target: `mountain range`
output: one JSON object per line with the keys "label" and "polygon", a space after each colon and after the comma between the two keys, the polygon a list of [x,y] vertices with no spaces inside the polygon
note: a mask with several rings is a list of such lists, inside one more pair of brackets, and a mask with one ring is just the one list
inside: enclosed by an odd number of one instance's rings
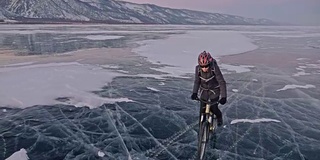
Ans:
{"label": "mountain range", "polygon": [[0,0],[0,19],[7,21],[12,20],[17,22],[32,23],[49,23],[70,22],[93,23],[100,23],[121,24],[125,23],[130,24],[187,24],[194,25],[198,24],[209,25],[276,25],[279,23],[266,19],[259,19],[247,18],[239,16],[217,13],[212,13],[182,9],[175,9],[163,7],[151,4],[137,4],[129,2],[112,0]]}

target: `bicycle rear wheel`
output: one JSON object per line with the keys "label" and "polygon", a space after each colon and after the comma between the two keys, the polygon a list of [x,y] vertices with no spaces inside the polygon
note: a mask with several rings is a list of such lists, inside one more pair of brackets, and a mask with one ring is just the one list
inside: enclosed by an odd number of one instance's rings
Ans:
{"label": "bicycle rear wheel", "polygon": [[205,157],[205,153],[207,144],[209,137],[209,127],[210,127],[208,122],[206,120],[205,123],[204,121],[200,127],[198,142],[198,158],[199,160],[203,160]]}

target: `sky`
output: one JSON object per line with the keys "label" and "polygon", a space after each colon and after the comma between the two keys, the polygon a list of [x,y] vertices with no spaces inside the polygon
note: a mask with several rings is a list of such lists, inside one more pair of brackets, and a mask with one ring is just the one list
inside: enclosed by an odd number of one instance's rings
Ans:
{"label": "sky", "polygon": [[153,4],[165,7],[181,9],[187,9],[210,12],[215,13],[222,13],[242,16],[250,18],[265,18],[279,22],[283,22],[287,23],[307,25],[320,25],[320,0],[121,0],[126,1],[143,4],[146,3]]}

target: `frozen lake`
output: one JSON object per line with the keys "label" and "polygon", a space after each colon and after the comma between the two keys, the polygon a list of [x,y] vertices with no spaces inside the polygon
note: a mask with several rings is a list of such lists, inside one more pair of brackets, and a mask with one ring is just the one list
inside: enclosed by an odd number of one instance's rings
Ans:
{"label": "frozen lake", "polygon": [[134,25],[0,25],[0,159],[86,159],[195,159],[197,149],[198,103],[190,100],[190,95],[192,91],[194,68],[197,62],[197,55],[204,50],[211,52],[225,75],[228,91],[228,104],[219,107],[223,111],[224,126],[219,128],[208,149],[208,159],[320,159],[320,117],[320,83],[320,27],[310,27],[216,26]]}

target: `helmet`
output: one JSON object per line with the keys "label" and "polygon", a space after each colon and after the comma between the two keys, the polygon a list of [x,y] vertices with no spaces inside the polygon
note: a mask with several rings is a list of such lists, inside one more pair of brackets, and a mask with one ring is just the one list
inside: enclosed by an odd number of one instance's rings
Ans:
{"label": "helmet", "polygon": [[209,52],[203,51],[203,52],[199,54],[198,59],[198,64],[201,66],[205,66],[210,65],[213,60],[213,59],[210,54]]}

